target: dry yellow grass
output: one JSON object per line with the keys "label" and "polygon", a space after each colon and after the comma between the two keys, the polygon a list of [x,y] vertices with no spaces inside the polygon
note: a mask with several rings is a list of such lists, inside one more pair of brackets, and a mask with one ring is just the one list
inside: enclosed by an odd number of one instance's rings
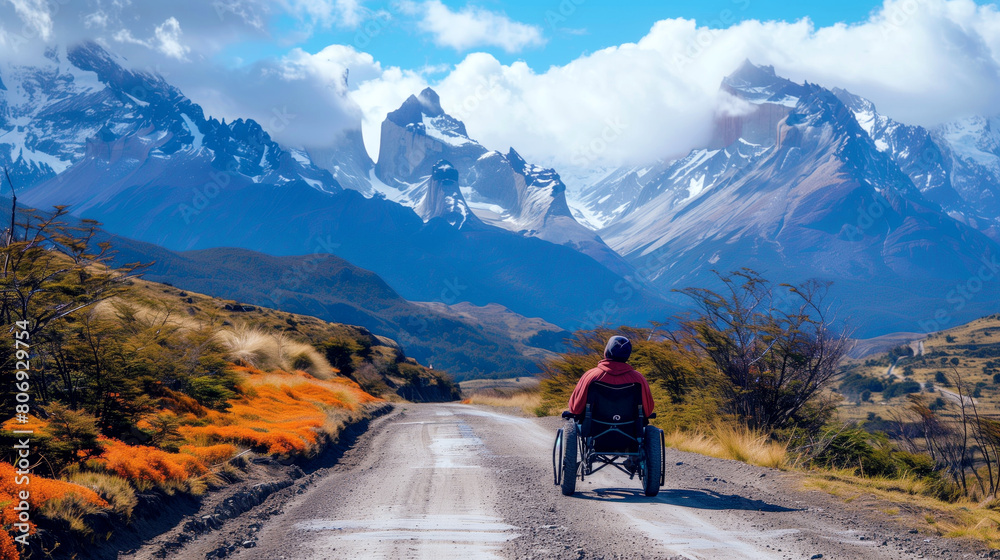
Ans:
{"label": "dry yellow grass", "polygon": [[241,325],[231,329],[222,330],[217,334],[217,338],[222,344],[229,358],[235,362],[242,363],[248,366],[263,370],[277,369],[281,361],[281,350],[276,338],[256,328]]}
{"label": "dry yellow grass", "polygon": [[233,328],[219,331],[216,336],[226,350],[228,357],[235,362],[263,370],[305,371],[318,378],[327,379],[332,376],[332,369],[329,363],[313,346],[293,339],[282,333],[270,334],[257,328],[240,325]]}
{"label": "dry yellow grass", "polygon": [[890,503],[879,508],[884,514],[902,519],[904,523],[910,526],[923,528],[941,536],[956,538],[970,538],[981,541],[991,548],[1000,548],[1000,513],[993,508],[991,502],[977,503],[971,500],[963,499],[950,503],[925,495],[929,488],[928,482],[911,477],[904,477],[900,479],[872,478],[855,476],[851,470],[832,470],[828,471],[812,471],[807,473],[803,485],[807,489],[816,489],[847,500],[863,494]]}
{"label": "dry yellow grass", "polygon": [[788,462],[787,445],[772,441],[764,434],[744,426],[733,426],[722,423],[718,423],[706,432],[688,432],[677,430],[665,436],[667,445],[683,451],[693,452],[718,458],[736,460],[759,466],[771,468],[785,468]]}
{"label": "dry yellow grass", "polygon": [[505,394],[497,391],[484,391],[474,394],[461,402],[465,404],[471,404],[517,408],[526,414],[534,415],[541,405],[542,400],[540,392],[534,391],[521,391],[509,394]]}

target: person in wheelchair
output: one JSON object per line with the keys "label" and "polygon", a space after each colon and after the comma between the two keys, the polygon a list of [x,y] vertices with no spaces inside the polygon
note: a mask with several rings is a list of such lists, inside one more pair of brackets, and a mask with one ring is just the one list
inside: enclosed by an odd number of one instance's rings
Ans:
{"label": "person in wheelchair", "polygon": [[589,386],[595,382],[602,382],[609,385],[618,386],[639,383],[642,390],[642,398],[643,412],[648,420],[654,409],[654,403],[648,383],[644,377],[627,363],[632,351],[632,346],[630,340],[623,336],[612,336],[607,342],[604,353],[604,360],[600,361],[596,367],[586,372],[578,382],[569,400],[568,406],[570,413],[579,417],[584,413],[587,402]]}
{"label": "person in wheelchair", "polygon": [[645,496],[656,496],[664,481],[663,435],[661,430],[649,424],[648,420],[655,417],[653,399],[647,380],[627,363],[631,353],[631,342],[624,336],[614,336],[609,339],[604,352],[604,359],[580,378],[569,400],[569,410],[562,414],[569,421],[558,431],[553,450],[554,483],[561,486],[564,495],[573,495],[577,481],[609,466],[625,472],[631,478],[637,474],[642,482]]}

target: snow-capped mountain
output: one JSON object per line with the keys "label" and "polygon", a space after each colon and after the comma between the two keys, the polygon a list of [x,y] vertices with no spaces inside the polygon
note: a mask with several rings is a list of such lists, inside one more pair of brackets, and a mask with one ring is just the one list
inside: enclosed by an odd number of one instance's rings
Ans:
{"label": "snow-capped mountain", "polygon": [[19,67],[0,62],[0,165],[7,167],[19,185],[32,186],[45,179],[53,177],[84,157],[88,138],[101,134],[117,134],[138,129],[141,119],[130,109],[146,102],[128,96],[123,98],[109,93],[94,73],[81,70],[69,62],[64,49],[53,48],[46,51],[46,64],[32,67]]}
{"label": "snow-capped mountain", "polygon": [[965,207],[976,209],[974,216],[978,215],[988,220],[985,224],[981,222],[975,225],[990,234],[995,240],[1000,240],[1000,116],[988,117],[971,117],[936,127],[931,134],[942,153],[944,166],[950,170],[951,185],[965,203]]}
{"label": "snow-capped mountain", "polygon": [[[525,316],[545,318],[566,327],[600,323],[587,310],[598,310],[606,320],[641,322],[668,314],[663,299],[574,248],[479,222],[456,187],[462,180],[457,166],[432,168],[441,158],[428,163],[425,185],[412,207],[343,187],[333,173],[314,164],[313,157],[332,167],[347,184],[364,185],[373,169],[360,144],[360,135],[343,134],[327,152],[279,146],[253,119],[225,123],[204,115],[202,109],[157,75],[135,71],[96,44],[88,43],[52,54],[45,68],[2,68],[0,143],[17,171],[18,201],[39,208],[69,204],[74,215],[99,220],[108,231],[177,251],[237,246],[278,256],[331,253],[378,274],[408,300],[452,302],[467,301],[479,306],[497,303]],[[524,166],[525,183],[552,181],[544,173]],[[624,271],[631,270],[624,260],[605,247]],[[613,314],[604,309],[610,297],[615,297]]]}
{"label": "snow-capped mountain", "polygon": [[[854,315],[861,332],[920,327],[919,321],[932,318],[956,283],[975,276],[1000,253],[1000,247],[984,234],[949,216],[937,201],[946,199],[947,182],[939,170],[910,165],[903,146],[917,147],[928,140],[920,131],[861,116],[875,112],[855,99],[849,108],[836,93],[812,84],[797,85],[775,76],[772,68],[744,66],[722,83],[723,90],[751,105],[743,114],[718,120],[713,142],[730,142],[724,147],[711,147],[695,150],[646,182],[632,204],[601,232],[603,238],[662,288],[713,285],[713,270],[726,271],[748,266],[790,282],[813,278],[830,281],[845,314]],[[954,308],[949,302],[944,315],[972,316],[993,309],[1000,287],[991,285],[977,298],[966,298]],[[929,187],[923,191],[914,184],[914,177]]]}
{"label": "snow-capped mountain", "polygon": [[662,160],[645,165],[621,167],[599,181],[582,189],[572,200],[590,222],[603,228],[663,193],[670,193],[668,206],[675,206],[691,199],[712,188],[728,172],[742,168],[775,143],[777,125],[791,110],[807,88],[775,75],[772,67],[758,67],[746,60],[738,70],[723,80],[721,90],[744,101],[750,110],[744,113],[718,115],[714,124],[714,134],[708,145],[676,160]]}
{"label": "snow-capped mountain", "polygon": [[[188,221],[219,190],[239,181],[278,186],[298,181],[328,192],[342,189],[329,173],[313,165],[303,154],[281,148],[256,122],[240,120],[226,123],[204,117],[203,110],[158,76],[126,69],[123,62],[92,42],[66,50],[50,49],[48,67],[4,67],[8,89],[0,94],[4,124],[0,126],[0,154],[6,152],[17,175],[27,204],[43,207],[66,203],[82,214],[128,190],[134,200],[146,195],[158,198],[156,181],[195,186],[184,203],[160,210],[179,214]],[[176,171],[168,177],[161,172],[168,166]],[[158,178],[152,183],[143,183],[143,179]]]}
{"label": "snow-capped mountain", "polygon": [[373,187],[391,200],[415,207],[420,203],[434,165],[444,158],[458,171],[460,188],[469,208],[482,222],[523,235],[570,247],[593,258],[616,273],[628,275],[633,272],[628,264],[604,243],[596,233],[579,223],[574,217],[566,201],[565,186],[555,170],[529,164],[512,147],[506,154],[489,150],[469,137],[464,123],[444,112],[437,93],[428,87],[417,96],[411,96],[396,110],[388,114],[382,125],[379,158],[374,168]]}

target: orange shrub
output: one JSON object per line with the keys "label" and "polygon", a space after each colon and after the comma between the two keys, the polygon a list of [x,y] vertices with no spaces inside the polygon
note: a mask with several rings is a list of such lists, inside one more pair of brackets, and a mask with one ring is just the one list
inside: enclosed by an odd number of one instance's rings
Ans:
{"label": "orange shrub", "polygon": [[248,366],[239,364],[230,364],[230,369],[237,372],[249,375],[260,374],[266,374],[263,371],[252,366]]}
{"label": "orange shrub", "polygon": [[241,397],[231,400],[228,412],[210,411],[207,426],[181,426],[179,433],[189,441],[203,446],[221,442],[235,442],[274,454],[304,453],[314,449],[320,434],[331,420],[331,416],[341,412],[355,412],[361,404],[380,400],[366,393],[355,382],[341,378],[321,380],[301,371],[290,373],[279,371],[264,373],[251,367],[235,366],[234,369],[245,376],[240,384]]}
{"label": "orange shrub", "polygon": [[[14,530],[13,524],[19,522],[18,513],[13,508],[19,501],[20,491],[27,490],[29,494],[28,502],[32,512],[37,512],[40,507],[50,500],[61,498],[68,494],[72,494],[100,508],[109,508],[109,504],[91,489],[75,484],[59,480],[45,478],[32,474],[27,485],[17,485],[17,469],[9,463],[0,462],[0,533],[0,560],[15,560],[19,558],[19,552],[11,534]],[[33,532],[35,523],[29,522]]]}
{"label": "orange shrub", "polygon": [[5,530],[0,530],[0,560],[19,560],[20,556],[16,545],[11,535]]}
{"label": "orange shrub", "polygon": [[104,451],[97,461],[110,471],[130,480],[139,480],[160,483],[170,480],[184,480],[189,477],[205,473],[207,469],[202,462],[192,455],[181,453],[171,453],[152,447],[139,445],[131,446],[115,439],[103,439]]}
{"label": "orange shrub", "polygon": [[237,449],[234,445],[225,443],[216,445],[206,446],[185,445],[180,448],[180,452],[192,455],[203,463],[207,465],[219,463],[228,459],[236,454]]}
{"label": "orange shrub", "polygon": [[[108,507],[108,503],[99,496],[91,489],[65,481],[41,477],[36,475],[31,475],[27,488],[30,493],[29,503],[34,507],[38,507],[49,500],[63,497],[69,493],[74,493],[84,500],[102,508]],[[6,501],[16,496],[18,491],[26,488],[15,484],[16,468],[8,463],[0,462],[0,501]],[[9,511],[5,508],[3,512],[5,516]]]}
{"label": "orange shrub", "polygon": [[45,433],[48,427],[48,422],[34,416],[29,415],[27,423],[16,422],[13,417],[2,423],[0,426],[4,431],[17,430],[28,430],[32,431],[36,434],[41,433]]}

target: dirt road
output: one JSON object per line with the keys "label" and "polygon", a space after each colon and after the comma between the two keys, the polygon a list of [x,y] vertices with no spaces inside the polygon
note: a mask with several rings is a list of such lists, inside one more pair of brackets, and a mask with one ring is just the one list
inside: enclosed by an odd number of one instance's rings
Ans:
{"label": "dirt road", "polygon": [[300,493],[291,495],[265,522],[248,529],[235,520],[214,536],[201,536],[173,557],[204,558],[213,538],[232,537],[259,528],[248,548],[236,548],[231,557],[246,559],[341,559],[596,558],[719,559],[848,558],[852,559],[957,558],[980,556],[949,540],[909,532],[880,512],[867,512],[817,491],[803,491],[797,475],[667,449],[667,484],[655,499],[642,496],[639,483],[618,472],[599,473],[578,484],[577,496],[564,497],[552,483],[550,451],[558,419],[520,418],[481,408],[455,404],[404,405],[378,421],[339,464]]}

